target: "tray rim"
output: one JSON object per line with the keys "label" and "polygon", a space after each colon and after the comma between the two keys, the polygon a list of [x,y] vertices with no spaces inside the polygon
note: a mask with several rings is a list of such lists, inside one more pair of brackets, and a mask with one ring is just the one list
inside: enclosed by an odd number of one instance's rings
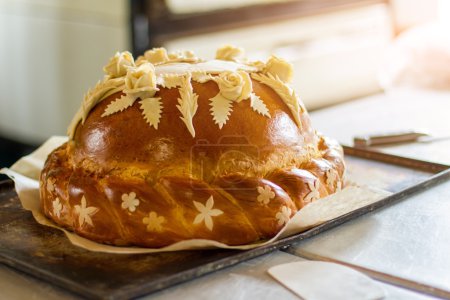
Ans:
{"label": "tray rim", "polygon": [[450,165],[443,164],[435,162],[423,160],[391,154],[387,152],[379,150],[375,148],[367,147],[357,147],[342,145],[345,155],[347,155],[366,159],[368,160],[382,162],[388,164],[400,166],[407,168],[433,173],[438,173],[446,170],[450,168]]}
{"label": "tray rim", "polygon": [[[383,198],[376,202],[360,208],[298,234],[281,239],[257,248],[241,251],[230,251],[234,254],[160,279],[149,282],[138,287],[130,287],[124,286],[111,293],[100,290],[93,291],[79,286],[75,287],[73,281],[58,276],[45,270],[37,269],[32,265],[21,261],[14,260],[0,252],[0,263],[36,278],[42,281],[78,295],[95,299],[126,299],[150,294],[199,277],[263,255],[278,250],[285,250],[292,244],[314,236],[364,215],[393,204],[406,198],[411,195],[421,192],[450,179],[450,166],[432,162],[394,155],[368,148],[357,148],[343,145],[344,151],[346,155],[357,157],[361,158],[428,172],[433,175],[415,184]],[[14,189],[14,181],[7,179],[0,182],[0,189]],[[431,292],[430,295],[437,296]]]}

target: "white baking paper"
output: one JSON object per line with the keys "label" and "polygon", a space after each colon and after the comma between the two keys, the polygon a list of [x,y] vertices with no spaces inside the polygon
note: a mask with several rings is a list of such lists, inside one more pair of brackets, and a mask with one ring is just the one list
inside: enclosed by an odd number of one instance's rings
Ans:
{"label": "white baking paper", "polygon": [[378,283],[366,275],[348,267],[334,263],[317,261],[301,261],[299,262],[289,263],[275,266],[269,269],[268,273],[283,285],[299,296],[303,299],[314,300],[346,300],[350,299],[355,300],[368,300],[383,299],[385,296],[385,292]]}
{"label": "white baking paper", "polygon": [[128,254],[133,253],[148,253],[187,250],[221,248],[245,250],[255,248],[269,243],[273,241],[305,230],[377,201],[389,195],[389,192],[371,188],[352,185],[348,186],[339,192],[311,203],[297,213],[275,237],[270,240],[251,244],[236,246],[231,246],[212,240],[197,239],[181,241],[166,247],[156,249],[135,247],[123,247],[100,244],[79,236],[60,227],[45,217],[40,208],[39,189],[39,174],[49,153],[53,150],[67,141],[67,137],[56,136],[49,139],[33,153],[20,159],[10,168],[5,168],[0,171],[14,180],[15,188],[23,207],[31,211],[36,221],[40,224],[60,229],[64,232],[72,244],[91,251]]}

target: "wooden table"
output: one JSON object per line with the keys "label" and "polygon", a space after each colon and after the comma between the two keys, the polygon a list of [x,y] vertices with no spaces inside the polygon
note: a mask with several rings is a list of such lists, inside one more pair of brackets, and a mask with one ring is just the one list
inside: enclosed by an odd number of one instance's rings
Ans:
{"label": "wooden table", "polygon": [[[398,286],[381,282],[387,293],[387,299],[436,299],[416,291],[422,287],[431,287],[445,292],[450,290],[450,262],[448,258],[450,247],[450,222],[447,216],[450,211],[450,182],[446,182],[427,191],[318,235],[281,251],[276,251],[234,266],[144,297],[144,299],[298,299],[296,296],[270,278],[266,272],[270,266],[307,259],[329,260],[352,265],[357,268],[363,268],[371,276],[390,275]],[[450,111],[450,93],[405,92],[395,95],[379,95],[311,113],[314,126],[328,135],[337,137],[341,142],[349,144],[353,135],[373,131],[426,127],[435,134],[450,134],[450,123],[446,116]],[[395,191],[429,176],[428,172],[414,171],[401,167],[352,158],[348,160],[350,179],[382,188]],[[74,295],[48,284],[0,265],[0,298],[11,299],[75,299]],[[449,141],[430,144],[410,144],[380,149],[391,153],[408,155],[415,158],[450,164]],[[404,287],[412,283],[414,291]],[[369,169],[382,171],[376,172],[364,172]]]}

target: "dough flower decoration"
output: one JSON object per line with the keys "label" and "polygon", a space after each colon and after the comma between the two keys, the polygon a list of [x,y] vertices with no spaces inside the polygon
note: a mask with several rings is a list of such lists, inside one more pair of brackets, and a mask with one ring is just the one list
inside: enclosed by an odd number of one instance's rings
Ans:
{"label": "dough flower decoration", "polygon": [[208,230],[212,231],[213,229],[213,221],[212,217],[215,217],[220,215],[223,214],[223,211],[219,209],[215,209],[213,208],[214,204],[213,196],[210,196],[205,205],[199,202],[195,201],[193,201],[193,203],[196,208],[199,212],[199,213],[195,218],[193,222],[193,224],[198,224],[202,222],[205,222],[205,224]]}
{"label": "dough flower decoration", "polygon": [[292,212],[290,208],[286,206],[283,206],[279,212],[277,212],[276,217],[278,224],[278,226],[282,226],[288,223]]}
{"label": "dough flower decoration", "polygon": [[257,190],[259,194],[257,198],[257,200],[260,204],[267,205],[270,201],[272,199],[275,197],[275,193],[274,193],[269,185],[265,185],[264,187],[258,186]]}
{"label": "dough flower decoration", "polygon": [[148,216],[143,218],[143,223],[147,225],[146,227],[147,231],[152,232],[161,232],[163,228],[162,225],[166,220],[165,217],[161,216],[158,216],[158,214],[156,212],[152,211],[148,214]]}
{"label": "dough flower decoration", "polygon": [[53,178],[49,178],[47,181],[46,186],[47,190],[49,193],[53,193],[55,190],[54,183],[55,185],[55,179]]}
{"label": "dough flower decoration", "polygon": [[79,226],[81,227],[86,223],[90,225],[91,226],[93,226],[93,223],[91,217],[99,211],[99,209],[95,207],[88,207],[87,204],[85,197],[83,196],[81,200],[81,205],[76,205],[74,206],[76,214],[78,214],[78,218]]}
{"label": "dough flower decoration", "polygon": [[340,180],[339,181],[339,176],[336,170],[331,168],[326,171],[326,183],[328,187],[337,189],[336,190],[336,191],[340,191],[342,188],[342,184]]}
{"label": "dough flower decoration", "polygon": [[126,75],[127,73],[127,69],[130,67],[134,67],[135,65],[133,57],[131,53],[127,51],[123,52],[118,52],[112,57],[107,65],[103,69],[106,75],[107,75],[111,78],[121,77]]}
{"label": "dough flower decoration", "polygon": [[310,203],[320,198],[319,185],[320,184],[318,179],[317,178],[314,182],[310,182],[310,181],[307,183],[308,187],[310,190],[310,192],[306,195],[304,199],[305,203]]}
{"label": "dough flower decoration", "polygon": [[62,203],[61,205],[60,200],[58,197],[53,201],[52,202],[53,210],[53,214],[58,218],[60,218],[60,215],[63,208]]}
{"label": "dough flower decoration", "polygon": [[134,212],[139,204],[140,202],[140,200],[136,198],[136,193],[132,192],[128,194],[123,194],[121,198],[122,199],[122,203],[121,205],[122,209],[127,209],[131,212]]}

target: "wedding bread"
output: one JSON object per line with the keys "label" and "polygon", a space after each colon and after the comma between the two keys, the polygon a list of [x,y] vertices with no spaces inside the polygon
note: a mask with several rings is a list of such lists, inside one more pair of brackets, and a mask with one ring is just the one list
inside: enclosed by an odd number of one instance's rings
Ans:
{"label": "wedding bread", "polygon": [[116,245],[132,245],[146,247],[163,247],[179,241],[191,239],[211,239],[231,245],[246,244],[270,238],[277,234],[295,213],[309,203],[340,190],[343,181],[344,167],[342,149],[336,142],[317,133],[311,126],[309,116],[297,94],[288,84],[292,76],[292,65],[273,55],[267,62],[250,62],[244,58],[242,49],[227,46],[218,50],[214,60],[204,61],[194,56],[192,52],[167,53],[163,48],[149,50],[135,61],[129,52],[117,53],[104,68],[106,75],[86,96],[68,131],[69,141],[50,154],[41,173],[40,184],[41,207],[45,215],[59,225],[97,242]]}

